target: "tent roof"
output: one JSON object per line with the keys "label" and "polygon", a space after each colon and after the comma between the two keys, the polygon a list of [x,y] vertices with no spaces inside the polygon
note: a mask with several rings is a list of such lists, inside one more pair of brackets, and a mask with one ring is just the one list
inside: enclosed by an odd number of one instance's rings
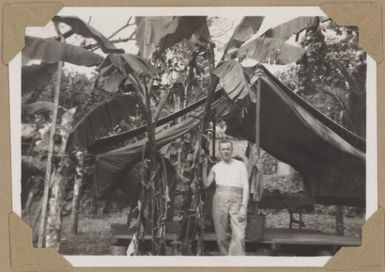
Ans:
{"label": "tent roof", "polygon": [[[257,72],[261,83],[261,144],[262,148],[280,160],[290,164],[303,175],[306,191],[319,203],[358,206],[364,207],[365,203],[365,141],[337,124],[319,112],[277,79],[262,66]],[[255,141],[255,105],[248,99],[244,100],[241,106],[228,99],[223,91],[217,91],[213,107],[217,115],[222,116],[227,124],[226,134],[251,141]],[[97,157],[95,181],[98,193],[102,194],[105,189],[113,184],[122,170],[130,166],[141,151],[145,141],[141,141],[133,145],[102,154]],[[195,120],[187,119],[183,123],[157,135],[159,145],[165,144],[189,131],[198,124]],[[176,113],[167,117],[171,120],[180,116]],[[107,140],[116,139],[121,140],[118,135]]]}
{"label": "tent roof", "polygon": [[[267,71],[264,67],[260,67],[258,72],[261,85],[260,136],[261,147],[278,159],[289,164],[302,174],[307,192],[319,203],[359,206],[365,206],[365,141],[338,125],[319,112],[292,91]],[[226,133],[232,136],[253,141],[255,140],[255,104],[248,100],[242,106],[234,105],[230,113],[224,116],[227,126]]]}

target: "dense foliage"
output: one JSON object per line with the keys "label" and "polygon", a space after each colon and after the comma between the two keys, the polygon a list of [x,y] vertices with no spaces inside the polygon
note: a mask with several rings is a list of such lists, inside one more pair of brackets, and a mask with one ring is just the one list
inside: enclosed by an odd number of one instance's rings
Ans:
{"label": "dense foliage", "polygon": [[306,53],[302,59],[295,65],[289,65],[287,69],[278,73],[279,78],[316,108],[333,120],[365,139],[366,113],[366,54],[358,45],[358,29],[354,27],[345,27],[337,26],[333,21],[328,21],[321,24],[320,29],[307,31],[302,37],[301,44],[306,49]]}

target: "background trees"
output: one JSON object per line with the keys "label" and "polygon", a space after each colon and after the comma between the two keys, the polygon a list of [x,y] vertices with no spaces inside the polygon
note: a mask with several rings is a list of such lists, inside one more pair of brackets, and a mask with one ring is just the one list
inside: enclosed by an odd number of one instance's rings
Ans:
{"label": "background trees", "polygon": [[321,27],[312,31],[307,31],[305,35],[301,38],[300,44],[306,49],[306,53],[302,59],[295,65],[288,67],[288,69],[278,73],[279,78],[287,83],[291,88],[324,114],[347,129],[364,138],[365,138],[366,128],[366,54],[358,45],[359,34],[357,27],[347,27],[337,26],[334,22],[327,20],[321,24]]}

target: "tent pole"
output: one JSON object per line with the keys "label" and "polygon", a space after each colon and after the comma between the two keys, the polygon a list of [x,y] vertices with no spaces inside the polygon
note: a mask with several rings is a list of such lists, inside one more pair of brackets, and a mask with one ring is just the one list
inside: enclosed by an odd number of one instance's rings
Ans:
{"label": "tent pole", "polygon": [[[261,97],[261,79],[259,78],[257,82],[256,97],[256,123],[255,139],[256,155],[255,160],[255,164],[259,164],[260,160],[260,117]],[[259,202],[255,201],[255,213],[257,216],[258,212],[258,203]]]}
{"label": "tent pole", "polygon": [[[56,127],[58,111],[60,91],[61,77],[63,62],[59,61],[57,65],[56,79],[54,89],[54,107],[52,113],[52,118],[49,137],[48,150],[47,163],[45,175],[43,196],[42,197],[42,208],[39,226],[38,237],[38,247],[41,248],[45,246],[45,242],[47,214],[49,198],[52,170],[52,163],[54,148],[54,136],[56,132]],[[55,28],[59,38],[62,43],[64,39],[58,30],[56,23]]]}

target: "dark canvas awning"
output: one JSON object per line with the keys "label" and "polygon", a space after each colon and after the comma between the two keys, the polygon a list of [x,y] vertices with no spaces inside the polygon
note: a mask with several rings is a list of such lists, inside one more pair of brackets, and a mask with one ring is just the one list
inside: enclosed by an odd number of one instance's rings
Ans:
{"label": "dark canvas awning", "polygon": [[[137,143],[101,154],[96,157],[95,174],[94,179],[96,196],[101,197],[106,190],[117,181],[120,175],[125,169],[133,167],[136,162],[140,159],[144,146],[147,141],[147,138],[137,142]],[[157,146],[160,147],[187,133],[196,127],[199,123],[201,119],[193,118],[188,118],[179,124],[156,134]]]}
{"label": "dark canvas awning", "polygon": [[[346,205],[365,207],[365,141],[358,137],[324,116],[282,83],[261,66],[258,73],[261,84],[261,147],[278,159],[291,165],[302,174],[307,192],[317,203]],[[255,141],[255,105],[246,97],[241,106],[228,100],[223,92],[217,91],[213,107],[219,116],[223,116],[227,124],[226,134],[251,141]],[[95,181],[97,192],[101,193],[116,180],[122,170],[138,158],[145,141],[142,141],[132,145],[99,155],[96,164]],[[194,128],[198,123],[197,119],[187,119],[182,123],[157,135],[158,145],[164,145]],[[120,136],[113,136],[117,139],[122,140]]]}
{"label": "dark canvas awning", "polygon": [[[262,148],[278,159],[291,165],[302,174],[307,192],[319,203],[359,206],[363,207],[365,203],[365,141],[346,130],[320,113],[273,76],[262,66],[259,72],[259,79],[261,83],[261,109],[260,114],[261,128],[260,138]],[[255,104],[248,99],[243,103],[243,111],[240,106],[234,106],[230,113],[224,116],[227,126],[226,134],[251,141],[255,141]]]}

